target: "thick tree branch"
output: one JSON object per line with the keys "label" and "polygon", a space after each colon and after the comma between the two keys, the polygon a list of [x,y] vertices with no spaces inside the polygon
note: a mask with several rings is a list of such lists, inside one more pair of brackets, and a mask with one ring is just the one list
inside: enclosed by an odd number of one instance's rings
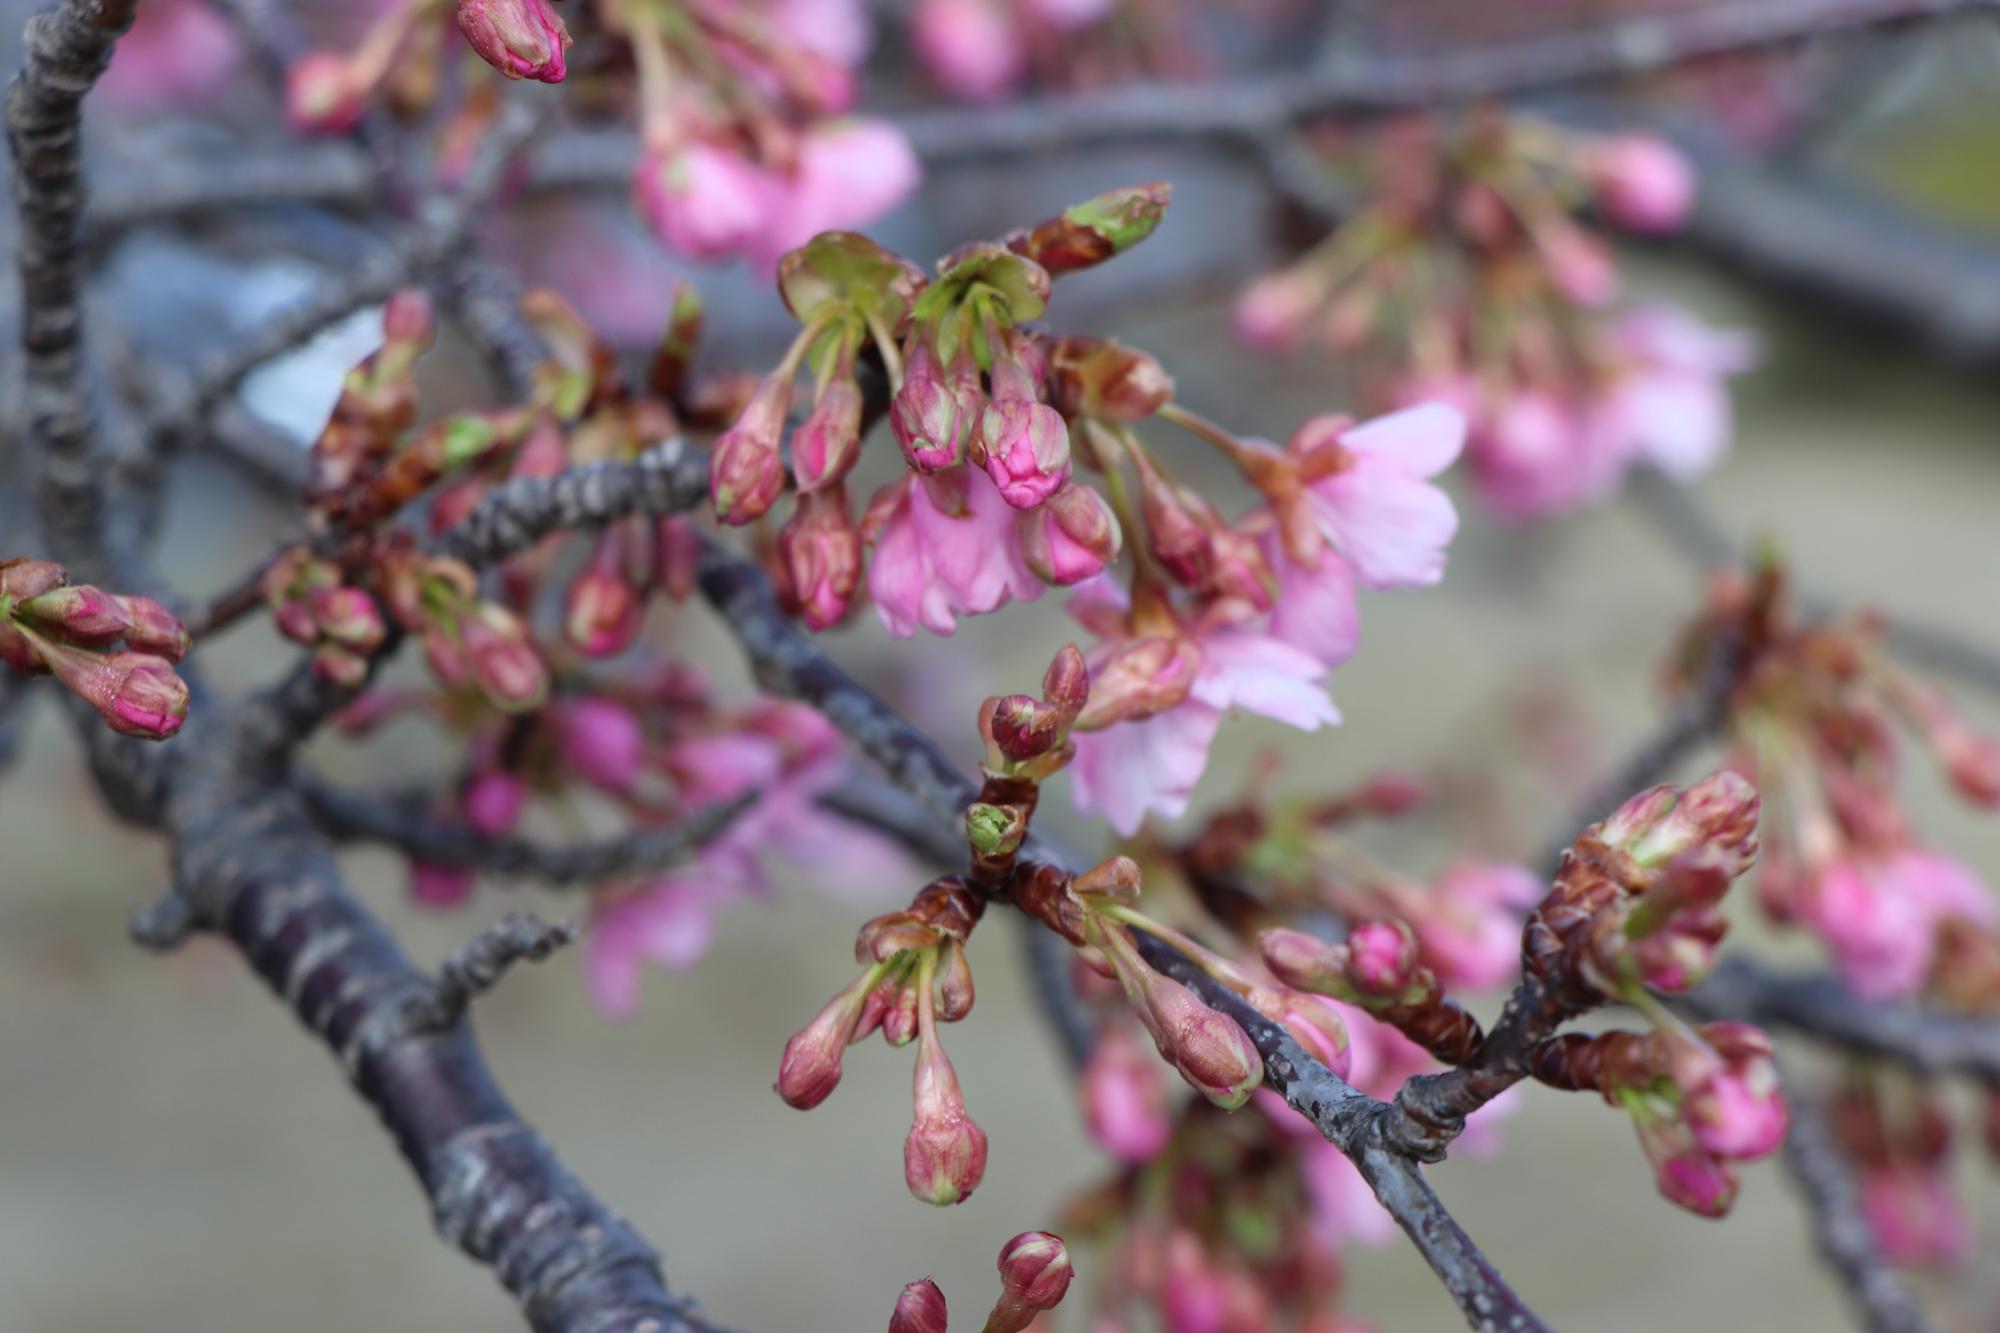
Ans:
{"label": "thick tree branch", "polygon": [[[1268,1084],[1356,1163],[1386,1209],[1397,1219],[1438,1274],[1473,1328],[1484,1330],[1538,1330],[1546,1327],[1515,1295],[1447,1213],[1410,1157],[1392,1150],[1380,1132],[1387,1105],[1367,1097],[1304,1052],[1283,1028],[1263,1019],[1163,941],[1141,934],[1140,943],[1151,962],[1195,987],[1205,1000],[1242,1021],[1265,1060]],[[765,578],[755,566],[710,543],[704,546],[700,574],[702,592],[730,625],[765,690],[808,701],[925,807],[935,822],[948,830],[961,826],[965,807],[977,798],[977,791],[936,745],[834,663],[781,613]],[[1024,858],[1060,866],[1061,858],[1032,836],[1023,849]]]}

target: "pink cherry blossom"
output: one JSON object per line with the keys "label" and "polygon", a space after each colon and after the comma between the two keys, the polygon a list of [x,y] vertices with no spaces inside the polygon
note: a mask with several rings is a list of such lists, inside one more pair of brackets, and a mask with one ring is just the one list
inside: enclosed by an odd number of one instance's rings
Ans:
{"label": "pink cherry blossom", "polygon": [[1974,1253],[1974,1234],[1963,1205],[1940,1170],[1934,1167],[1915,1165],[1888,1165],[1864,1170],[1860,1182],[1862,1210],[1886,1259],[1911,1267],[1948,1266],[1965,1263]]}
{"label": "pink cherry blossom", "polygon": [[1022,78],[1026,55],[1019,28],[1002,0],[920,0],[912,20],[912,41],[919,58],[937,84],[951,95],[970,101],[995,101],[1009,92]]}
{"label": "pink cherry blossom", "polygon": [[1106,1029],[1095,1045],[1080,1081],[1086,1124],[1092,1137],[1118,1161],[1137,1166],[1154,1159],[1172,1134],[1169,1093],[1162,1063],[1151,1050],[1142,1048],[1125,1025],[1119,1024]]}
{"label": "pink cherry blossom", "polygon": [[665,245],[692,260],[714,261],[747,251],[762,243],[776,207],[775,187],[767,173],[734,150],[715,143],[697,140],[665,148],[647,150],[634,183],[638,202]]}
{"label": "pink cherry blossom", "polygon": [[1846,982],[1865,998],[1886,999],[1910,995],[1924,983],[1935,955],[1938,926],[1946,919],[1959,916],[1989,928],[1995,923],[1995,904],[1972,871],[1956,860],[1925,850],[1908,848],[1887,854],[1836,858],[1817,868],[1794,907],[1800,920],[1826,941]]}
{"label": "pink cherry blossom", "polygon": [[772,0],[766,10],[766,16],[772,27],[791,42],[817,53],[840,67],[850,69],[860,64],[872,46],[872,27],[867,0]]}
{"label": "pink cherry blossom", "polygon": [[1317,565],[1309,569],[1296,563],[1286,554],[1276,533],[1267,534],[1262,544],[1264,556],[1278,581],[1269,621],[1271,636],[1306,652],[1330,669],[1351,658],[1359,643],[1359,620],[1354,572],[1346,559],[1334,551],[1322,550]]}
{"label": "pink cherry blossom", "polygon": [[751,885],[737,876],[746,870],[731,859],[705,856],[696,865],[664,875],[635,892],[599,902],[584,946],[583,969],[592,998],[607,1018],[629,1019],[637,1010],[644,967],[648,962],[676,971],[689,969],[705,955],[713,939],[715,909],[751,890]]}
{"label": "pink cherry blossom", "polygon": [[867,569],[868,587],[879,617],[892,635],[908,638],[921,626],[944,636],[954,632],[958,614],[986,614],[1011,600],[1032,601],[1040,596],[1044,587],[1023,558],[1015,524],[1015,513],[983,471],[962,465],[932,478],[903,477],[875,497],[870,507],[870,523],[875,526],[875,550]]}
{"label": "pink cherry blossom", "polygon": [[[1457,513],[1449,498],[1429,481],[1457,459],[1465,440],[1466,422],[1461,413],[1440,403],[1409,408],[1339,432],[1336,444],[1351,457],[1347,465],[1311,483],[1308,494],[1316,512],[1364,584],[1373,587],[1423,586],[1437,583],[1444,576],[1445,550],[1457,530]],[[1299,437],[1314,431],[1318,423],[1307,423]]]}
{"label": "pink cherry blossom", "polygon": [[133,111],[198,102],[221,90],[241,61],[242,44],[227,21],[206,0],[162,0],[140,6],[134,24],[116,46],[113,58],[98,87],[109,104],[119,109]]}
{"label": "pink cherry blossom", "polygon": [[605,698],[584,697],[565,704],[561,716],[559,742],[564,761],[585,781],[613,793],[628,793],[642,774],[646,762],[645,735],[638,717],[624,705]]}
{"label": "pink cherry blossom", "polygon": [[1649,462],[1674,478],[1686,480],[1708,469],[1728,447],[1731,429],[1731,408],[1726,379],[1755,364],[1755,341],[1744,333],[1710,329],[1681,309],[1654,305],[1622,316],[1609,331],[1610,346],[1625,366],[1607,390],[1599,410],[1607,416],[1601,428],[1618,439],[1627,458]]}
{"label": "pink cherry blossom", "polygon": [[1514,864],[1460,862],[1448,867],[1432,884],[1420,911],[1406,915],[1417,937],[1422,961],[1433,969],[1447,989],[1475,991],[1492,987],[1512,978],[1520,969],[1523,917],[1544,893],[1544,886],[1529,870]]}
{"label": "pink cherry blossom", "polygon": [[1592,146],[1585,156],[1585,169],[1596,192],[1598,206],[1605,216],[1629,230],[1646,233],[1672,232],[1684,222],[1694,200],[1695,175],[1687,159],[1671,144],[1651,134],[1627,134],[1612,137]]}

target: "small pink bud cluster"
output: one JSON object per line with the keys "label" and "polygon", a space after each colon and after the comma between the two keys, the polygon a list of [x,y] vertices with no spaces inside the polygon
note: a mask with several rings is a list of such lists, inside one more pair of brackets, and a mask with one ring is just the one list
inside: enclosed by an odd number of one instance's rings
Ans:
{"label": "small pink bud cluster", "polygon": [[0,662],[25,675],[51,674],[97,709],[111,727],[122,734],[157,740],[174,736],[188,716],[189,689],[173,668],[190,647],[189,636],[179,620],[152,598],[111,594],[89,585],[70,585],[63,567],[50,562],[13,558],[0,561]]}
{"label": "small pink bud cluster", "polygon": [[1395,1028],[1446,1063],[1461,1064],[1476,1059],[1484,1044],[1484,1033],[1477,1021],[1446,993],[1431,968],[1420,963],[1417,936],[1406,923],[1392,918],[1355,922],[1345,943],[1334,944],[1297,930],[1273,927],[1257,937],[1264,963],[1279,981],[1300,991],[1331,997],[1356,1006]]}
{"label": "small pink bud cluster", "polygon": [[[1003,1291],[983,1326],[983,1333],[1022,1333],[1062,1301],[1074,1274],[1065,1243],[1052,1233],[1038,1231],[1018,1234],[1004,1245],[997,1260]],[[908,1284],[900,1295],[889,1323],[889,1333],[947,1333],[947,1306],[942,1292],[930,1278]]]}
{"label": "small pink bud cluster", "polygon": [[775,1088],[788,1104],[805,1111],[825,1100],[839,1083],[844,1050],[879,1029],[889,1045],[919,1044],[913,1084],[914,1118],[904,1144],[905,1181],[913,1196],[939,1206],[962,1202],[984,1177],[987,1137],[967,1112],[955,1071],[939,1040],[935,1025],[961,1020],[972,1008],[975,990],[963,946],[984,908],[983,900],[955,876],[928,885],[906,910],[875,918],[861,927],[855,952],[866,970],[787,1043]]}
{"label": "small pink bud cluster", "polygon": [[416,420],[419,404],[413,371],[416,360],[432,343],[436,321],[428,298],[419,289],[395,292],[383,306],[383,344],[347,373],[328,421],[312,445],[308,457],[307,499],[317,508],[326,509],[346,501],[386,467],[398,451],[402,435]]}
{"label": "small pink bud cluster", "polygon": [[1566,1005],[1578,1012],[1610,998],[1628,997],[1636,986],[1672,993],[1689,987],[1707,975],[1726,926],[1716,906],[1732,882],[1755,861],[1760,800],[1754,787],[1739,775],[1724,769],[1683,790],[1663,785],[1637,794],[1568,849],[1553,888],[1531,917],[1523,940],[1527,968],[1554,982]]}
{"label": "small pink bud cluster", "polygon": [[693,533],[683,516],[656,519],[632,517],[606,527],[588,559],[572,578],[565,595],[563,626],[565,640],[585,657],[598,658],[621,654],[637,640],[644,620],[647,595],[657,587],[679,598],[694,560]]}
{"label": "small pink bud cluster", "polygon": [[1068,735],[1090,694],[1090,673],[1078,648],[1067,644],[1055,657],[1044,675],[1040,699],[1025,694],[988,698],[981,707],[978,726],[985,745],[984,771],[991,777],[1023,779],[1037,784],[1061,769],[1075,752]]}
{"label": "small pink bud cluster", "polygon": [[425,661],[439,681],[450,688],[474,690],[500,712],[529,712],[539,707],[549,692],[548,672],[525,624],[512,611],[478,597],[476,577],[468,566],[448,558],[424,556],[407,547],[390,550],[383,558],[381,595],[391,615],[404,630],[422,637]]}
{"label": "small pink bud cluster", "polygon": [[1555,1087],[1594,1090],[1630,1113],[1663,1197],[1697,1214],[1719,1218],[1730,1209],[1739,1187],[1731,1163],[1759,1159],[1775,1150],[1784,1137],[1789,1118],[1772,1059],[1772,1044],[1761,1030],[1739,1023],[1717,1021],[1692,1030],[1676,1023],[1643,1035],[1626,1032],[1558,1037],[1535,1049],[1531,1058],[1536,1078]]}
{"label": "small pink bud cluster", "polygon": [[261,592],[283,636],[312,648],[311,668],[316,676],[332,684],[354,688],[366,678],[370,659],[386,637],[386,624],[375,599],[365,590],[346,583],[339,565],[315,558],[306,546],[284,552],[266,569],[260,581]]}

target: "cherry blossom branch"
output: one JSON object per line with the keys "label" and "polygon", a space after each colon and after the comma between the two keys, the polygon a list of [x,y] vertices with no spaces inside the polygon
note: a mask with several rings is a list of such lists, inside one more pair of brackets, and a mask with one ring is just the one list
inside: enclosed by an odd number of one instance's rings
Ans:
{"label": "cherry blossom branch", "polygon": [[[1449,1290],[1473,1329],[1538,1330],[1546,1327],[1518,1298],[1443,1207],[1411,1159],[1381,1134],[1388,1105],[1365,1096],[1305,1052],[1281,1026],[1266,1021],[1162,939],[1135,932],[1150,963],[1188,985],[1244,1026],[1265,1061],[1267,1082],[1357,1165],[1386,1209],[1397,1219]],[[783,615],[761,570],[711,542],[703,547],[699,578],[703,593],[732,629],[763,689],[809,702],[918,801],[939,826],[949,829],[962,825],[965,807],[977,799],[978,788],[958,772],[938,746],[840,668]],[[1020,851],[1023,859],[1058,866],[1062,859],[1032,834]]]}
{"label": "cherry blossom branch", "polygon": [[1906,1282],[1882,1257],[1870,1224],[1861,1209],[1852,1173],[1836,1145],[1822,1108],[1787,1078],[1789,1126],[1781,1151],[1782,1160],[1807,1201],[1816,1245],[1824,1262],[1836,1272],[1865,1327],[1873,1333],[1932,1333],[1936,1326],[1926,1317]]}
{"label": "cherry blossom branch", "polygon": [[394,847],[417,859],[447,866],[470,868],[504,876],[528,878],[553,887],[588,886],[623,875],[656,871],[683,862],[727,827],[757,797],[755,793],[714,805],[671,827],[640,830],[600,841],[558,846],[521,838],[487,836],[465,825],[425,816],[420,799],[374,799],[337,788],[312,774],[295,770],[291,779],[322,831],[338,840],[368,842]]}

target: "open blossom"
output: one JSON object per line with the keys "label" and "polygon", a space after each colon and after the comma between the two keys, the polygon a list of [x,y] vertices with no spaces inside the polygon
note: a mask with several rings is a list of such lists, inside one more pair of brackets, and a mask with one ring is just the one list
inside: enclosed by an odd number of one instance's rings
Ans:
{"label": "open blossom", "polygon": [[913,42],[919,58],[938,84],[954,96],[971,101],[994,101],[1005,95],[1018,83],[1024,71],[1026,55],[1021,33],[1005,0],[920,0],[912,19]]}
{"label": "open blossom", "polygon": [[712,261],[742,253],[761,242],[774,206],[774,188],[766,172],[729,147],[702,140],[646,150],[634,183],[637,199],[660,238],[669,248],[698,261]]}
{"label": "open blossom", "polygon": [[1825,940],[1847,985],[1870,999],[1902,998],[1916,991],[1928,977],[1937,947],[1938,928],[1948,919],[1962,919],[1991,930],[2000,920],[1993,898],[1967,865],[1940,854],[1915,847],[1878,855],[1863,854],[1829,860],[1811,875],[1793,909],[1799,920]]}
{"label": "open blossom", "polygon": [[1308,482],[1307,496],[1314,513],[1364,584],[1376,588],[1432,585],[1443,577],[1446,549],[1457,530],[1457,514],[1449,498],[1430,480],[1456,461],[1465,441],[1466,419],[1452,407],[1434,403],[1408,408],[1354,427],[1339,418],[1319,418],[1299,428],[1287,450],[1307,459],[1308,477],[1317,457],[1329,457],[1329,472]]}
{"label": "open blossom", "polygon": [[108,102],[119,108],[136,110],[197,102],[221,90],[241,60],[242,44],[228,21],[204,0],[164,0],[141,6],[131,29],[120,40],[98,89]]}
{"label": "open blossom", "polygon": [[[1151,715],[1076,734],[1077,756],[1072,766],[1074,802],[1082,813],[1101,813],[1122,836],[1134,834],[1149,812],[1171,819],[1182,814],[1207,761],[1209,748],[1224,712],[1239,707],[1307,731],[1339,723],[1340,715],[1325,691],[1326,667],[1309,653],[1259,629],[1217,620],[1187,634],[1183,641],[1200,659],[1183,702]],[[1095,628],[1106,625],[1102,612],[1122,608],[1126,595],[1111,579],[1103,576],[1080,585],[1069,609]],[[1093,671],[1120,644],[1112,639],[1093,654]]]}
{"label": "open blossom", "polygon": [[866,573],[870,595],[886,628],[897,637],[911,637],[919,624],[937,634],[952,634],[959,614],[985,614],[1012,600],[1030,601],[1039,597],[1044,586],[1025,562],[1015,524],[1015,512],[982,470],[962,465],[932,478],[902,477],[875,496],[864,524],[876,547]]}
{"label": "open blossom", "polygon": [[1447,868],[1433,883],[1423,900],[1423,910],[1406,915],[1416,935],[1422,960],[1448,988],[1482,991],[1514,976],[1520,966],[1522,917],[1542,897],[1543,885],[1529,870],[1514,864],[1459,862]]}
{"label": "open blossom", "polygon": [[1620,317],[1607,332],[1608,346],[1621,368],[1607,388],[1598,410],[1608,418],[1599,427],[1617,442],[1624,458],[1650,463],[1676,479],[1686,480],[1708,469],[1728,447],[1731,431],[1731,409],[1726,380],[1751,368],[1755,361],[1754,341],[1744,333],[1711,329],[1680,308],[1662,305],[1639,308]]}
{"label": "open blossom", "polygon": [[1890,1163],[1864,1168],[1859,1180],[1862,1210],[1886,1259],[1907,1267],[1947,1267],[1967,1262],[1975,1253],[1975,1235],[1964,1207],[1939,1165],[1926,1163]]}
{"label": "open blossom", "polygon": [[1096,1142],[1119,1161],[1135,1165],[1150,1161],[1166,1144],[1172,1132],[1167,1085],[1160,1061],[1142,1048],[1125,1024],[1113,1024],[1098,1037],[1079,1083],[1088,1131]]}

